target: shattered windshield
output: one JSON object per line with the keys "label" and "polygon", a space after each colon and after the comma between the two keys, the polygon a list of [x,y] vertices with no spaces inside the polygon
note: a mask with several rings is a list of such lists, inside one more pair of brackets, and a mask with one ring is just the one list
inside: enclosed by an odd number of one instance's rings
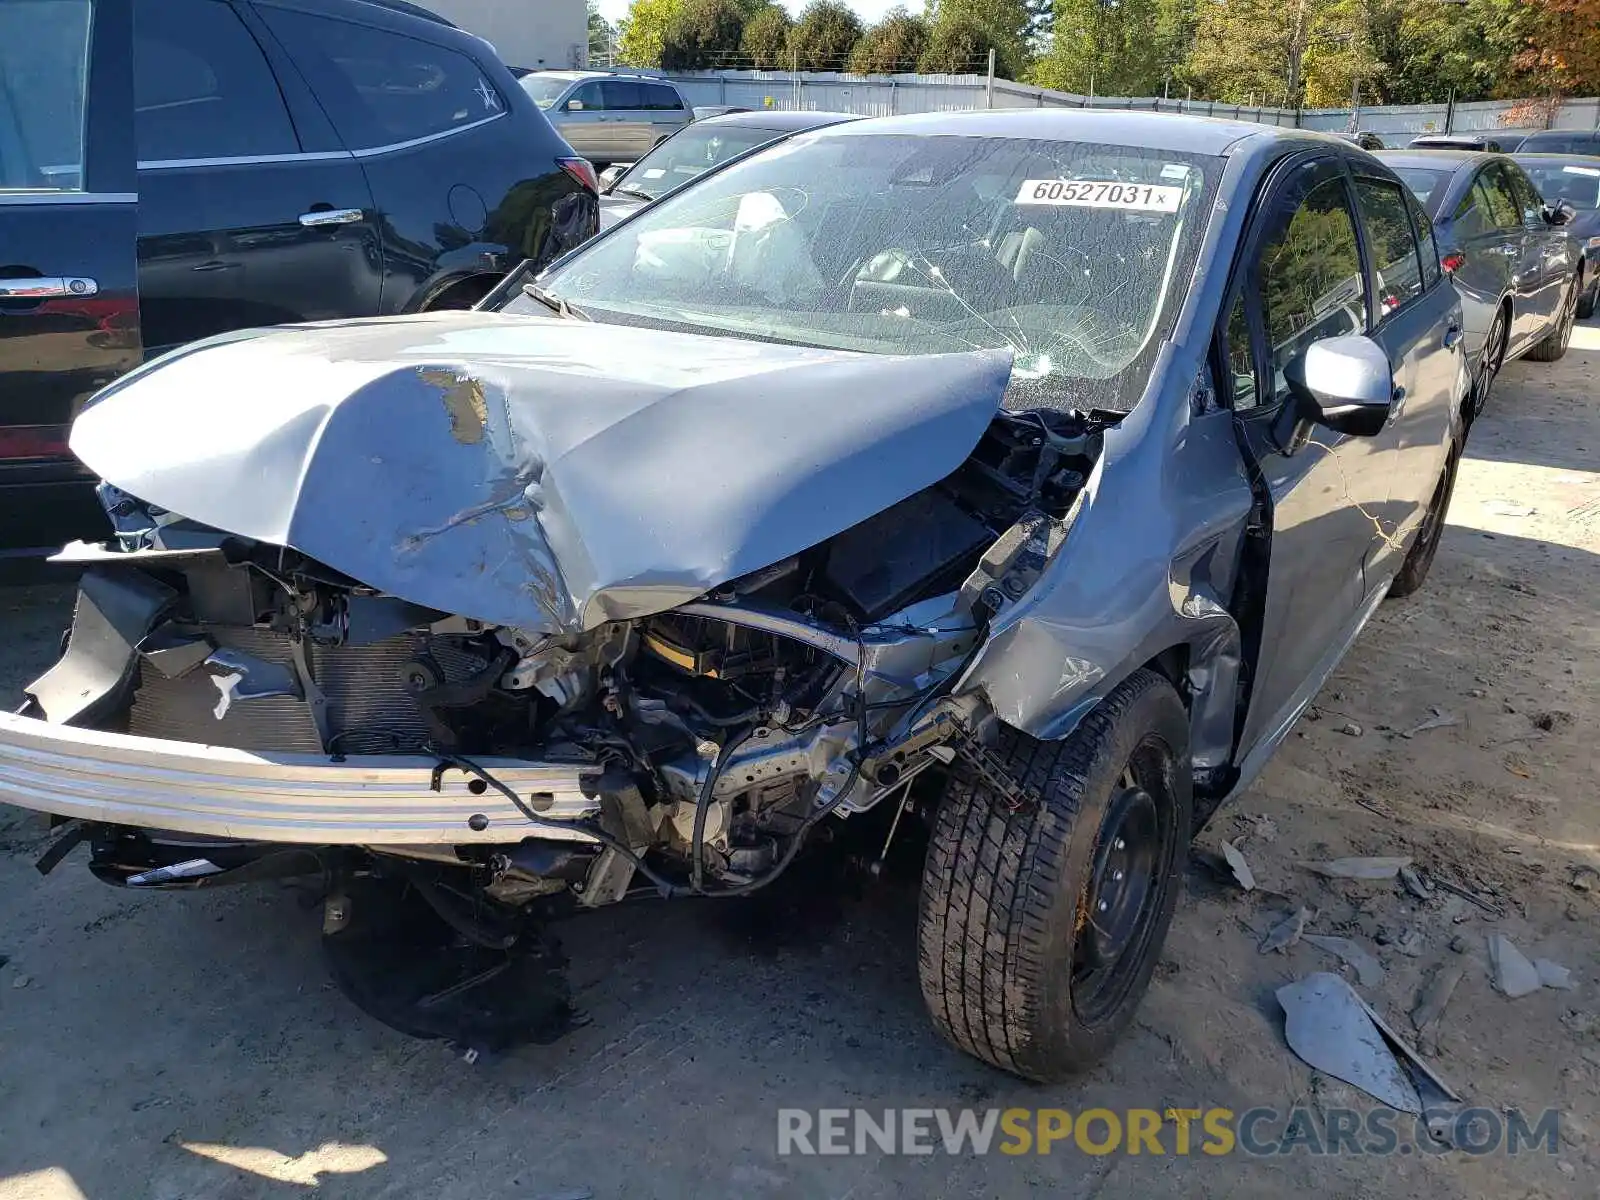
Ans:
{"label": "shattered windshield", "polygon": [[[546,292],[601,320],[876,353],[922,354],[1009,347],[1016,354],[1010,405],[1129,411],[1145,389],[1150,361],[1183,303],[1221,161],[1215,157],[1101,144],[957,136],[801,135],[695,182],[569,258],[540,280]],[[519,295],[510,310],[539,311],[539,302]]]}

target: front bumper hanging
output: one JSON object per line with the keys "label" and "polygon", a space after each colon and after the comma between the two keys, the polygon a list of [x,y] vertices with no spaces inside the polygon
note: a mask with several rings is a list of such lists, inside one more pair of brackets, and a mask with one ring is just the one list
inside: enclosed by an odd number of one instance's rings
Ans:
{"label": "front bumper hanging", "polygon": [[34,718],[0,713],[0,800],[33,810],[94,822],[242,840],[324,845],[504,844],[532,836],[588,842],[596,840],[581,827],[563,828],[561,822],[578,822],[599,815],[598,768],[486,757],[477,764],[522,797],[543,820],[534,824],[507,798],[469,774],[422,755],[351,755],[339,760],[318,754],[252,751],[147,738],[51,724]]}

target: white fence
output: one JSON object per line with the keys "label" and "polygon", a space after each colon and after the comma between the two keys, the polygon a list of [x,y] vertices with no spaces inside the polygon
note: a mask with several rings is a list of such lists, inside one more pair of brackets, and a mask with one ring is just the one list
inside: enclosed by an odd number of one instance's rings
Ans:
{"label": "white fence", "polygon": [[[871,116],[992,108],[1100,108],[1184,113],[1327,131],[1343,131],[1351,127],[1349,108],[1299,110],[1149,97],[1091,97],[976,75],[923,75],[857,76],[830,73],[721,71],[670,75],[692,104],[848,112]],[[1524,101],[1362,107],[1356,114],[1355,127],[1384,136],[1392,145],[1424,132],[1530,131],[1537,128],[1600,129],[1600,98],[1563,101],[1551,114],[1547,123],[1536,116],[1513,125],[1504,123],[1513,108],[1531,109]]]}

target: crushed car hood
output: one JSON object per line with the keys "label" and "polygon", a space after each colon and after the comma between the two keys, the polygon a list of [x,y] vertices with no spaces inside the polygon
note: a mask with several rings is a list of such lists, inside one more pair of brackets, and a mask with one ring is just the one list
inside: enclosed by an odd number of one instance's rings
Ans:
{"label": "crushed car hood", "polygon": [[220,530],[299,551],[377,590],[451,614],[546,632],[573,631],[666,610],[835,535],[952,472],[975,446],[1000,403],[1010,372],[1010,353],[993,351],[911,357],[872,355],[537,317],[465,312],[288,327],[252,336],[231,335],[177,352],[104,389],[73,426],[71,448],[99,476],[136,498]]}

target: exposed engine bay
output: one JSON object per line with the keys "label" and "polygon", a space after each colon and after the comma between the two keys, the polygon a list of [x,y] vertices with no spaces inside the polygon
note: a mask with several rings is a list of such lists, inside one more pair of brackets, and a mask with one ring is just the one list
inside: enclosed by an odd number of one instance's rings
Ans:
{"label": "exposed engine bay", "polygon": [[[135,887],[195,887],[317,869],[331,877],[393,876],[405,880],[472,943],[497,945],[531,915],[616,902],[634,893],[734,895],[755,891],[780,876],[824,817],[864,812],[906,791],[920,773],[965,762],[982,771],[981,703],[952,693],[991,616],[1029,588],[1064,533],[1067,516],[1100,451],[1100,423],[1074,414],[999,413],[970,457],[952,474],[828,540],[668,611],[568,634],[528,631],[434,611],[373,590],[297,552],[212,530],[101,484],[117,538],[88,556],[79,611],[61,663],[29,689],[35,713],[48,720],[179,742],[345,758],[418,754],[433,761],[435,777],[465,777],[471,794],[507,797],[528,822],[512,840],[322,847],[238,843],[115,826],[90,828],[94,870],[102,879]],[[508,787],[485,762],[505,759],[571,765],[589,801],[580,813]],[[463,809],[462,836],[482,817]]]}

